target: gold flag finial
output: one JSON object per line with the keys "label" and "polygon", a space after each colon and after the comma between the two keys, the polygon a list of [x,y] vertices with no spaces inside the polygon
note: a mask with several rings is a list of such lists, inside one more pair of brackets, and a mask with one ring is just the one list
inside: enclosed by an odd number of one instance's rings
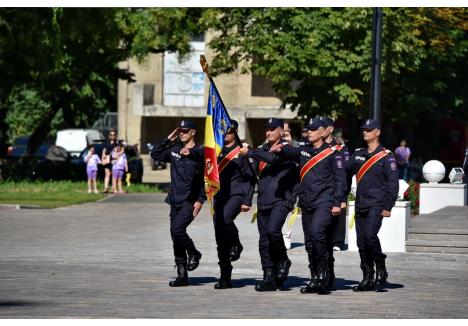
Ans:
{"label": "gold flag finial", "polygon": [[204,54],[201,54],[200,57],[200,64],[202,68],[203,71],[208,75],[209,75],[209,66],[207,62],[206,58]]}

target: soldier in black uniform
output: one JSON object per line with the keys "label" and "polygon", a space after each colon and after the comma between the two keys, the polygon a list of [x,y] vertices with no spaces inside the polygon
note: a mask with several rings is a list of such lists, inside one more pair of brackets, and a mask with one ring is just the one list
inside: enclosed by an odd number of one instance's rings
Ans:
{"label": "soldier in black uniform", "polygon": [[340,205],[346,191],[346,176],[342,153],[335,147],[331,147],[323,141],[324,123],[320,118],[309,119],[308,128],[308,144],[296,148],[286,145],[275,146],[271,151],[277,155],[277,160],[296,160],[300,165],[300,175],[301,181],[299,191],[299,205],[302,211],[302,219],[306,250],[308,254],[311,280],[307,286],[301,289],[301,293],[326,293],[329,283],[330,272],[329,268],[328,229],[334,216],[338,216],[341,211]]}
{"label": "soldier in black uniform", "polygon": [[[333,218],[330,225],[328,238],[329,240],[329,263],[330,275],[329,288],[335,288],[334,260],[333,253],[335,247],[343,250],[346,232],[346,215],[347,195],[350,190],[350,182],[349,187],[343,197],[341,203],[341,211],[340,215]],[[340,152],[343,159],[343,164],[345,165],[349,163],[350,153],[346,145],[339,142],[333,137],[334,125],[334,120],[329,117],[320,117],[324,124],[325,129],[324,132],[324,140],[330,147],[334,147]]]}
{"label": "soldier in black uniform", "polygon": [[182,120],[179,126],[165,139],[159,143],[155,144],[151,153],[151,157],[156,161],[169,162],[170,164],[171,184],[166,201],[171,207],[170,212],[170,229],[177,269],[177,278],[169,283],[169,286],[174,287],[188,285],[188,275],[187,271],[192,271],[197,268],[202,255],[195,247],[193,240],[188,236],[186,229],[198,214],[206,198],[204,187],[204,166],[203,161],[204,157],[203,148],[195,143],[194,138],[196,131],[196,127],[193,121],[187,120]]}
{"label": "soldier in black uniform", "polygon": [[[378,233],[382,224],[382,219],[390,216],[392,208],[398,196],[399,185],[397,164],[393,153],[380,145],[379,138],[381,126],[379,122],[369,119],[362,125],[363,137],[367,144],[367,148],[356,150],[350,159],[347,169],[351,176],[356,174],[357,187],[356,194],[355,217],[357,240],[361,262],[361,268],[363,272],[363,279],[359,285],[353,288],[356,291],[367,291],[374,290],[375,285],[385,284],[388,275],[385,264],[386,255],[382,253]],[[374,281],[374,262],[376,269],[376,277]]]}
{"label": "soldier in black uniform", "polygon": [[247,146],[241,150],[241,154],[255,160],[255,166],[259,175],[257,206],[258,206],[257,223],[260,237],[259,246],[262,268],[264,272],[263,280],[254,286],[257,291],[275,291],[287,278],[291,264],[283,239],[282,228],[288,214],[292,210],[294,203],[294,195],[293,191],[298,178],[297,164],[287,160],[270,162],[270,152],[271,147],[281,142],[288,143],[282,140],[283,120],[269,117],[266,127],[267,142],[260,146],[255,150],[248,150]]}
{"label": "soldier in black uniform", "polygon": [[236,144],[236,139],[234,133],[238,127],[237,121],[231,119],[231,127],[224,137],[225,144],[218,158],[218,165],[220,180],[220,189],[214,198],[214,221],[215,233],[221,276],[219,280],[215,285],[215,289],[224,289],[232,287],[231,283],[232,261],[238,260],[243,249],[242,243],[240,243],[238,230],[234,222],[235,219],[240,212],[246,212],[250,210],[255,184],[255,177],[249,169],[247,159],[239,156],[239,152],[241,148],[242,144]]}

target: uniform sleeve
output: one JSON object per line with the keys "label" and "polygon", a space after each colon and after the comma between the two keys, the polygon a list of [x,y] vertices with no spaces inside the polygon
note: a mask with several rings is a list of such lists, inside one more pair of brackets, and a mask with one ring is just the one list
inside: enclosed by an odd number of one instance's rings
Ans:
{"label": "uniform sleeve", "polygon": [[164,140],[158,143],[154,144],[153,148],[150,155],[153,160],[159,162],[170,162],[170,154],[173,143],[167,138],[164,139]]}
{"label": "uniform sleeve", "polygon": [[201,166],[201,167],[197,176],[197,179],[199,183],[199,189],[197,202],[198,201],[203,204],[206,200],[207,198],[205,190],[204,175],[204,151],[203,147],[199,147],[195,150],[191,151],[192,155],[196,156],[197,161],[199,161]]}
{"label": "uniform sleeve", "polygon": [[253,150],[249,151],[247,157],[250,158],[254,159],[256,161],[263,161],[271,165],[279,164],[281,162],[280,158],[277,153],[269,152],[270,151],[265,151],[261,149],[256,149],[258,150]]}
{"label": "uniform sleeve", "polygon": [[343,202],[345,202],[348,197],[351,190],[352,184],[352,180],[353,176],[357,173],[357,167],[355,158],[355,154],[353,154],[349,159],[349,160],[344,162],[344,166],[346,171],[346,190],[345,194],[343,198]]}
{"label": "uniform sleeve", "polygon": [[248,166],[250,162],[249,162],[247,157],[242,158],[242,169],[241,174],[242,172],[243,177],[244,195],[245,193],[243,200],[242,199],[242,204],[250,207],[252,206],[252,200],[254,192],[256,181],[256,177],[251,170],[249,166]]}
{"label": "uniform sleeve", "polygon": [[343,157],[341,153],[335,152],[331,158],[331,160],[334,176],[334,182],[335,186],[333,198],[333,207],[340,207],[341,202],[343,202],[343,198],[345,198],[347,188],[346,175],[346,171],[344,166]]}
{"label": "uniform sleeve", "polygon": [[385,175],[387,183],[386,192],[384,203],[384,209],[390,212],[398,197],[399,185],[399,177],[398,173],[397,164],[394,155],[390,155],[385,158]]}
{"label": "uniform sleeve", "polygon": [[346,190],[342,199],[341,203],[346,203],[347,201],[348,196],[351,190],[352,179],[352,175],[349,175],[347,171],[347,166],[349,165],[351,156],[349,149],[347,146],[343,146],[342,150],[341,150],[343,158],[343,165],[345,169],[346,179]]}

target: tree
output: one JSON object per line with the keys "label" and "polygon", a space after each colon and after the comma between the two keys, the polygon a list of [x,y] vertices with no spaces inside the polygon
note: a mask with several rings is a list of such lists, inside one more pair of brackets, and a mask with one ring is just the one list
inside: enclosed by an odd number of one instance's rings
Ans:
{"label": "tree", "polygon": [[40,117],[35,121],[28,148],[29,154],[34,152],[49,132],[54,117],[61,111],[64,127],[86,127],[103,112],[116,107],[116,87],[118,79],[133,81],[130,72],[118,68],[119,62],[135,56],[141,60],[150,52],[175,51],[188,53],[190,36],[198,34],[197,21],[202,12],[198,9],[180,9],[76,8],[72,9],[50,8],[2,8],[0,12],[0,74],[6,78],[0,81],[0,116],[3,127],[7,127],[6,118],[8,109],[21,107],[12,102],[18,89],[22,89],[34,93],[44,105],[29,109]]}
{"label": "tree", "polygon": [[[284,105],[289,104],[303,116],[313,116],[317,114],[331,114],[356,118],[366,117],[368,112],[371,53],[372,8],[348,8],[344,9],[330,8],[222,8],[206,11],[203,20],[207,28],[213,29],[216,35],[209,44],[216,54],[211,66],[213,74],[228,73],[239,67],[244,72],[251,71],[270,80],[276,93],[282,98]],[[421,114],[433,114],[442,117],[457,113],[467,118],[467,43],[467,8],[436,9],[400,8],[396,9],[384,9],[382,83],[382,117],[384,121],[396,121],[406,119],[415,119]]]}

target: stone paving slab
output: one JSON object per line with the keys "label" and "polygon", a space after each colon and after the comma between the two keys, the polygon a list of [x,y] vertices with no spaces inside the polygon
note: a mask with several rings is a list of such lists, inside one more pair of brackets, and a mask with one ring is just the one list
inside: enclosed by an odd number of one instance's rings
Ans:
{"label": "stone paving slab", "polygon": [[410,253],[390,254],[387,261],[391,284],[381,292],[354,293],[350,288],[361,280],[358,254],[354,252],[336,252],[336,267],[338,290],[328,295],[301,295],[298,288],[308,280],[307,262],[299,220],[295,225],[293,232],[293,249],[289,251],[292,267],[284,290],[271,293],[257,293],[253,286],[262,276],[258,251],[258,235],[255,223],[250,225],[251,213],[242,214],[238,218],[241,239],[245,248],[240,260],[234,263],[233,284],[235,288],[227,290],[214,290],[213,286],[218,275],[216,252],[213,227],[208,208],[204,207],[201,214],[189,228],[189,233],[203,254],[200,267],[189,275],[192,286],[172,289],[167,285],[175,274],[169,230],[168,206],[162,202],[161,195],[154,195],[154,202],[144,196],[126,195],[105,201],[49,210],[0,210],[0,318],[255,318],[468,318],[468,255],[461,255]]}

